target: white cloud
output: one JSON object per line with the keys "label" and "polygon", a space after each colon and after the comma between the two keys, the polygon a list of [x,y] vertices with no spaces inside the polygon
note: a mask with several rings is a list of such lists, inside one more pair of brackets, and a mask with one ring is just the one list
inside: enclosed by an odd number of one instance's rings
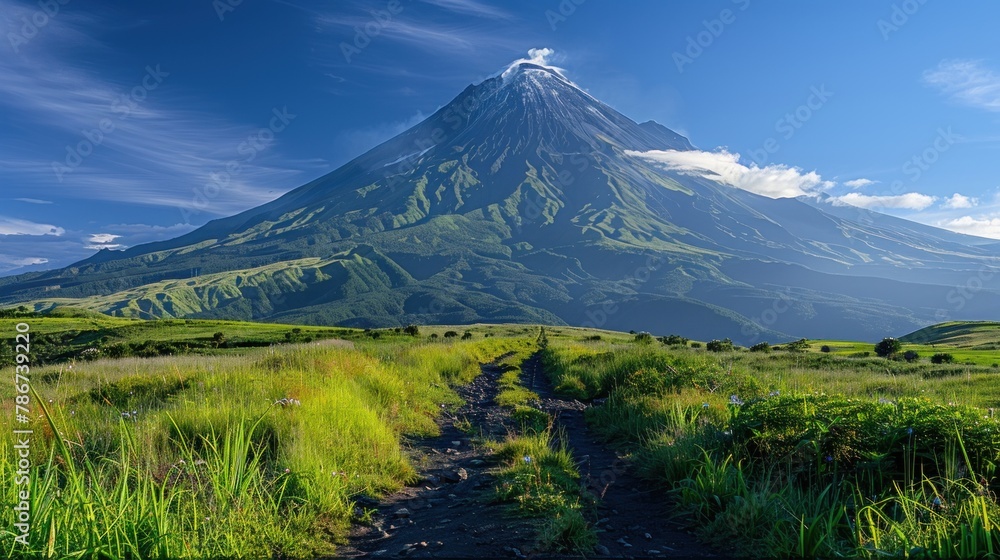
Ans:
{"label": "white cloud", "polygon": [[771,165],[760,167],[753,163],[749,166],[739,163],[740,155],[723,150],[719,152],[689,151],[680,151],[669,150],[644,152],[626,151],[626,154],[664,165],[668,170],[690,175],[702,177],[771,198],[784,198],[815,194],[817,191],[834,186],[832,182],[824,181],[815,171],[804,173],[801,169],[784,165]]}
{"label": "white cloud", "polygon": [[552,65],[557,57],[556,51],[550,48],[531,48],[528,52],[528,57],[516,60],[509,65],[501,74],[502,78],[505,80],[516,70],[517,66],[523,63],[528,63],[544,67],[557,73],[565,79],[565,69]]}
{"label": "white cloud", "polygon": [[65,229],[53,225],[36,223],[25,220],[0,216],[0,235],[6,236],[11,235],[44,236],[60,236],[65,233]]}
{"label": "white cloud", "polygon": [[0,264],[8,265],[12,265],[15,267],[19,267],[37,265],[45,264],[49,262],[48,259],[37,257],[20,258],[7,255],[0,254]]}
{"label": "white cloud", "polygon": [[99,233],[97,234],[90,234],[89,239],[85,242],[88,244],[84,247],[91,250],[116,249],[123,247],[123,245],[113,242],[117,239],[123,237],[120,235],[105,233]]}
{"label": "white cloud", "polygon": [[860,178],[853,180],[845,181],[844,185],[853,189],[858,189],[875,184],[879,181],[870,180],[866,178]]}
{"label": "white cloud", "polygon": [[1000,218],[981,217],[975,218],[969,215],[936,224],[940,227],[961,233],[996,239],[1000,239]]}
{"label": "white cloud", "polygon": [[1000,76],[984,66],[981,61],[971,60],[947,60],[942,62],[935,68],[924,72],[923,78],[926,83],[936,87],[956,101],[974,107],[991,111],[1000,111]]}
{"label": "white cloud", "polygon": [[39,199],[29,198],[15,198],[14,200],[21,202],[33,204],[43,204],[41,205],[53,204],[53,202],[51,201]]}
{"label": "white cloud", "polygon": [[833,204],[839,206],[847,205],[870,209],[896,209],[923,210],[935,203],[935,197],[919,193],[907,193],[899,195],[865,195],[858,193],[849,193],[844,195],[830,198]]}
{"label": "white cloud", "polygon": [[972,208],[978,204],[978,199],[962,195],[958,193],[954,193],[951,197],[946,199],[942,206],[945,208],[954,209]]}

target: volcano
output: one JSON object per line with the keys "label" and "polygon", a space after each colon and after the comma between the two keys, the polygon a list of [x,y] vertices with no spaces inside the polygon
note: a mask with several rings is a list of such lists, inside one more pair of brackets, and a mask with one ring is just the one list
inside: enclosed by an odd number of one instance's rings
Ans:
{"label": "volcano", "polygon": [[705,177],[666,169],[642,153],[695,150],[685,137],[653,121],[638,124],[585,92],[556,68],[522,60],[493,77],[469,87],[426,120],[337,169],[262,206],[208,224],[180,238],[118,251],[105,250],[67,268],[0,279],[3,303],[32,302],[37,309],[69,304],[117,316],[219,318],[373,327],[413,324],[538,323],[679,334],[702,339],[729,337],[742,344],[805,337],[877,340],[945,320],[995,318],[1000,310],[1000,294],[988,287],[997,263],[997,246],[988,240],[956,234],[869,211],[832,206],[820,199],[764,197]]}

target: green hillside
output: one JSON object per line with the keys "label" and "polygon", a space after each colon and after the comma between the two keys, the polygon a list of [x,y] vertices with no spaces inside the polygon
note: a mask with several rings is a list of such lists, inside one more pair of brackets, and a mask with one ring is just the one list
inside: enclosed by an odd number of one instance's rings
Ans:
{"label": "green hillside", "polygon": [[954,321],[934,325],[921,329],[900,338],[902,342],[906,343],[930,345],[946,345],[958,348],[978,350],[1000,350],[1000,322],[984,321]]}

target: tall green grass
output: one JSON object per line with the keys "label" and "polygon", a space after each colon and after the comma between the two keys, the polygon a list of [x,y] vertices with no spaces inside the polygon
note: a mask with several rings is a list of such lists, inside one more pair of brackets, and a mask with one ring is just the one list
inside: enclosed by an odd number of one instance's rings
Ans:
{"label": "tall green grass", "polygon": [[[495,337],[480,341],[431,344],[414,341],[344,345],[315,345],[251,351],[239,356],[199,356],[101,361],[36,370],[32,378],[37,393],[32,421],[32,529],[28,548],[20,546],[9,531],[0,534],[0,551],[10,557],[61,558],[307,557],[336,553],[336,545],[346,537],[357,495],[390,493],[416,476],[403,446],[406,437],[437,434],[435,419],[443,408],[461,403],[451,386],[472,380],[480,365],[534,343],[530,340]],[[12,527],[17,487],[8,482],[0,491],[0,528]],[[0,481],[14,480],[14,450],[8,437],[0,440]],[[4,410],[0,429],[12,430],[12,394],[6,386],[0,392]]]}
{"label": "tall green grass", "polygon": [[758,354],[735,352],[713,354],[687,349],[615,342],[598,344],[560,340],[550,346],[543,358],[555,384],[570,395],[603,400],[587,414],[595,430],[637,457],[641,475],[677,503],[679,510],[705,540],[732,546],[746,554],[784,557],[868,556],[982,557],[998,551],[997,465],[1000,461],[1000,425],[991,408],[1000,400],[1000,389],[990,368],[934,366],[804,353]]}

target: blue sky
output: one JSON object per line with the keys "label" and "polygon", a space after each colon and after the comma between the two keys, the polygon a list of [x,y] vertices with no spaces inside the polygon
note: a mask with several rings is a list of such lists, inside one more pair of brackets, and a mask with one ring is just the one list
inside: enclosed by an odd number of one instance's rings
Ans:
{"label": "blue sky", "polygon": [[87,257],[102,247],[122,247],[177,236],[213,219],[256,206],[326,173],[432,113],[467,86],[493,74],[534,47],[553,49],[547,60],[590,93],[637,121],[653,119],[689,136],[708,164],[767,181],[780,176],[812,177],[809,193],[823,192],[839,203],[861,205],[947,229],[1000,238],[1000,40],[1000,4],[983,0],[966,2],[859,0],[812,2],[745,0],[652,1],[548,0],[489,2],[485,0],[397,0],[310,2],[303,0],[46,1],[0,0],[0,275],[60,266]]}

